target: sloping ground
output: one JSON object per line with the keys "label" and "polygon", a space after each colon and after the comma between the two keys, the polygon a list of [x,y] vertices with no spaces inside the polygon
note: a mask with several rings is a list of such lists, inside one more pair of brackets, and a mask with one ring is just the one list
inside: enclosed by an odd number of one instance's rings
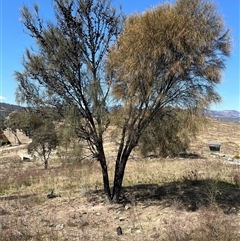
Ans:
{"label": "sloping ground", "polygon": [[[13,163],[11,167],[13,173],[7,176],[15,178],[16,184],[12,183],[12,186],[19,184],[17,189],[8,190],[8,194],[0,195],[0,230],[5,239],[1,240],[130,240],[239,240],[240,236],[239,231],[240,206],[239,202],[240,191],[231,181],[231,173],[234,169],[230,167],[222,166],[220,161],[210,159],[158,160],[150,161],[138,160],[133,160],[128,163],[124,184],[124,195],[120,204],[112,205],[105,200],[102,190],[100,171],[98,163],[78,166],[62,168],[54,168],[47,171],[29,166],[21,166],[21,173]],[[47,199],[47,195],[52,187],[62,196],[52,199]],[[117,229],[120,225],[123,235],[117,236]],[[226,239],[222,237],[233,237]]]}
{"label": "sloping ground", "polygon": [[221,143],[221,153],[228,155],[233,156],[240,152],[240,123],[226,122],[215,120],[209,119],[209,123],[207,127],[203,130],[200,133],[197,137],[196,141],[193,142],[191,146],[191,150],[202,155],[208,154],[209,150],[208,143],[214,141],[212,142],[217,142]]}
{"label": "sloping ground", "polygon": [[[192,143],[190,151],[194,155],[183,158],[165,159],[143,159],[135,155],[127,164],[123,186],[124,192],[120,204],[112,205],[107,202],[102,191],[102,183],[101,170],[98,162],[83,162],[72,165],[61,163],[56,159],[50,160],[50,170],[43,170],[41,163],[24,162],[11,158],[4,157],[5,165],[0,170],[0,224],[1,240],[97,240],[179,240],[183,241],[196,240],[240,240],[240,202],[240,190],[234,183],[232,178],[234,173],[240,171],[238,166],[224,164],[222,159],[210,154],[207,144],[210,140],[222,143],[221,153],[234,155],[239,152],[240,138],[240,126],[230,123],[211,121],[209,126],[201,132],[196,141]],[[110,179],[112,180],[114,167],[114,155],[115,149],[109,141],[115,137],[109,134],[105,138],[109,164]],[[53,189],[62,196],[52,199],[48,199],[47,194]],[[117,229],[120,225],[123,235],[117,235]]]}

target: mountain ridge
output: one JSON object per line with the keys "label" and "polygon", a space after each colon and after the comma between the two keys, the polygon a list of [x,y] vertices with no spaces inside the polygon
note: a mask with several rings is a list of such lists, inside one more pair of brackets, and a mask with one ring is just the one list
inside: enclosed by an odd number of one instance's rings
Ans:
{"label": "mountain ridge", "polygon": [[235,110],[219,110],[221,111],[215,110],[206,110],[205,115],[213,119],[221,120],[225,121],[238,122],[240,123],[240,112]]}
{"label": "mountain ridge", "polygon": [[0,118],[4,118],[8,116],[11,112],[16,111],[23,111],[24,109],[24,107],[17,105],[5,103],[1,102],[0,105]]}
{"label": "mountain ridge", "polygon": [[[211,118],[214,119],[221,120],[225,121],[238,122],[240,123],[240,112],[236,110],[206,110],[205,113],[206,116]],[[10,104],[1,102],[0,105],[0,118],[4,118],[8,116],[11,112],[16,111],[23,111],[25,108],[19,105]]]}

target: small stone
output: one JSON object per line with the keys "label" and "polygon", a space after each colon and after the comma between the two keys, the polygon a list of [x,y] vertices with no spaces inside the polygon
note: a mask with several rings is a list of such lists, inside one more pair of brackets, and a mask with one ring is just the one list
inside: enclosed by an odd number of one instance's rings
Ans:
{"label": "small stone", "polygon": [[98,212],[97,211],[96,215],[99,216],[102,214]]}
{"label": "small stone", "polygon": [[119,221],[124,221],[125,220],[124,217],[119,217]]}
{"label": "small stone", "polygon": [[125,205],[125,210],[131,209],[130,208],[130,206],[129,205]]}
{"label": "small stone", "polygon": [[122,235],[122,229],[119,225],[119,227],[117,227],[117,233],[118,235]]}
{"label": "small stone", "polygon": [[64,224],[59,224],[57,225],[56,226],[57,231],[58,230],[62,230],[64,228]]}

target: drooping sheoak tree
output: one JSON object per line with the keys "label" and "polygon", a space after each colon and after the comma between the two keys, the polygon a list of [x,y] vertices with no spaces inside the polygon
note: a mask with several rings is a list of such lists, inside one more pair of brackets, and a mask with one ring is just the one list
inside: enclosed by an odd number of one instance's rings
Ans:
{"label": "drooping sheoak tree", "polygon": [[[40,108],[47,105],[60,113],[63,117],[70,110],[74,109],[74,128],[78,137],[88,143],[89,149],[98,160],[101,166],[105,193],[112,202],[119,202],[125,168],[130,154],[137,145],[142,134],[157,114],[160,122],[169,109],[206,107],[212,102],[221,99],[213,88],[220,82],[221,72],[224,68],[225,57],[230,54],[230,38],[222,19],[217,13],[213,5],[202,0],[178,0],[174,5],[164,4],[140,14],[135,14],[129,17],[123,22],[124,16],[112,7],[110,1],[102,0],[53,0],[54,5],[55,21],[45,23],[39,16],[38,6],[34,4],[34,13],[30,12],[29,8],[23,7],[21,12],[24,25],[36,42],[35,49],[26,49],[23,61],[24,72],[14,72],[18,83],[17,97],[29,105]],[[107,163],[103,143],[103,135],[112,120],[120,134],[116,140],[118,149],[115,162],[115,174],[112,190],[110,186]],[[120,118],[111,118],[107,110],[112,101],[121,106],[117,112]]]}

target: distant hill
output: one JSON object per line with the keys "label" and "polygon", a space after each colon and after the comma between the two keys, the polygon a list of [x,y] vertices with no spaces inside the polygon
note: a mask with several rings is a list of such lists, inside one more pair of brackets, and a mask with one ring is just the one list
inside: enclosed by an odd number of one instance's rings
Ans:
{"label": "distant hill", "polygon": [[[239,112],[235,110],[226,110],[220,111],[210,110],[206,110],[205,115],[213,119],[221,120],[226,121],[235,122],[239,122],[240,124],[240,112]],[[18,105],[14,105],[5,103],[0,103],[0,118],[4,118],[8,116],[11,112],[16,111],[24,111],[25,108]]]}
{"label": "distant hill", "polygon": [[226,110],[220,111],[206,110],[206,116],[211,117],[209,118],[220,120],[234,122],[239,122],[240,124],[240,112],[239,112],[235,110]]}
{"label": "distant hill", "polygon": [[0,117],[1,119],[7,117],[11,112],[16,111],[24,111],[24,107],[18,106],[20,105],[16,105],[5,103],[0,103]]}

